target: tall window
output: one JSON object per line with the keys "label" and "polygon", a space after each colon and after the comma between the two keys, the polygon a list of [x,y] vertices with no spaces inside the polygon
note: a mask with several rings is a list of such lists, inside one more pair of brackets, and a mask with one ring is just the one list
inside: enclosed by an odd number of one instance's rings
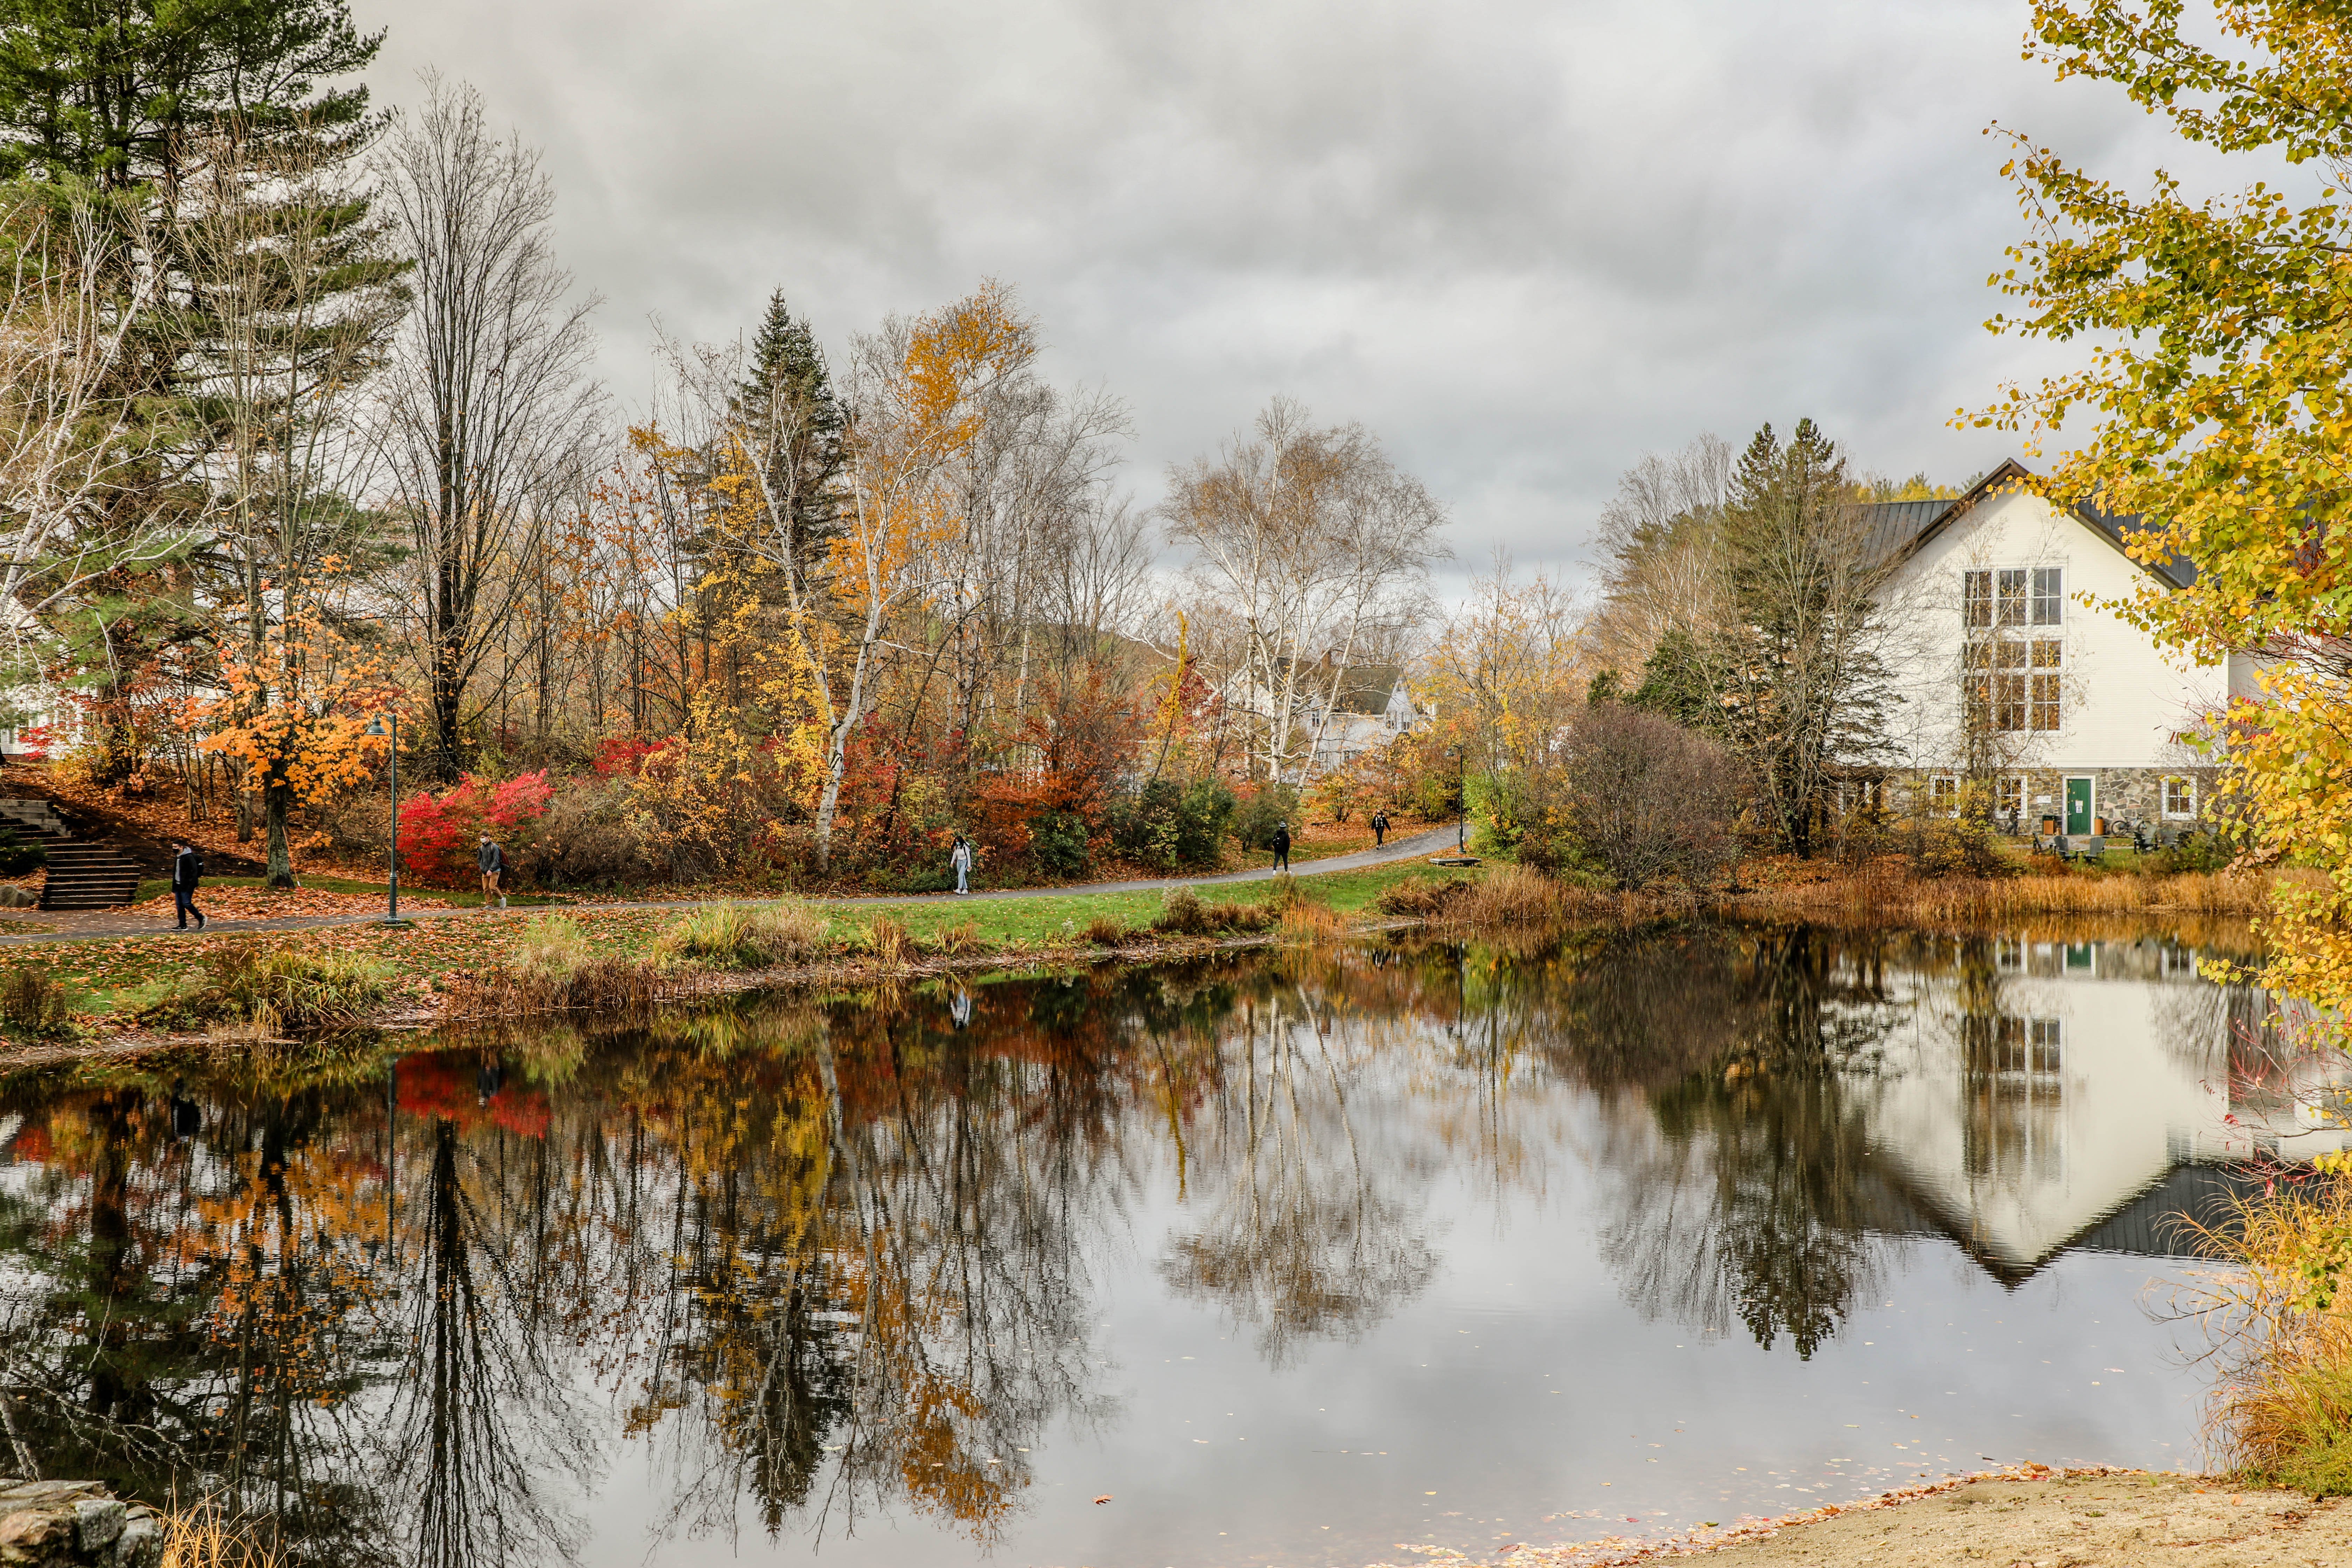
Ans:
{"label": "tall window", "polygon": [[1930,805],[1933,816],[1951,817],[1957,816],[1958,812],[1958,780],[1952,776],[1936,776],[1931,781]]}
{"label": "tall window", "polygon": [[1989,628],[1992,623],[1992,574],[1989,571],[1978,570],[1964,573],[1964,626],[1970,630]]}
{"label": "tall window", "polygon": [[2021,776],[2003,776],[1997,783],[1997,813],[2003,817],[2022,816],[2024,809],[2024,779]]}
{"label": "tall window", "polygon": [[2055,626],[2063,624],[2063,569],[2052,567],[2032,569],[2031,619],[2032,625],[2038,626]]}
{"label": "tall window", "polygon": [[2061,728],[2063,707],[2063,643],[2055,638],[2035,638],[2031,645],[2031,700],[2030,727],[2035,731],[2056,731]]}

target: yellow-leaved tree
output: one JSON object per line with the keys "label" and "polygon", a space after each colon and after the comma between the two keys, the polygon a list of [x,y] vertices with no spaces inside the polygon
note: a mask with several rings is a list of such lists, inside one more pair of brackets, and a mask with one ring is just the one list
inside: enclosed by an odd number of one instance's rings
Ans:
{"label": "yellow-leaved tree", "polygon": [[2178,0],[2034,0],[2029,44],[2061,77],[2116,84],[2190,144],[2251,165],[2234,189],[2200,196],[2162,169],[2137,190],[2093,175],[2020,134],[2008,167],[2032,231],[1991,283],[2024,306],[1989,323],[1994,331],[2082,345],[2077,368],[2031,384],[2011,384],[1996,403],[1960,420],[2027,434],[2034,447],[2068,443],[2041,482],[2054,498],[2145,520],[2130,548],[2144,562],[2179,555],[2196,567],[2194,586],[2173,594],[2148,586],[2124,610],[2173,650],[2202,661],[2253,655],[2260,689],[2237,698],[2214,729],[2263,855],[2322,867],[2331,879],[2325,889],[2281,887],[2273,921],[2270,983],[2343,1013],[2352,1000],[2352,11],[2304,0],[2189,5]]}

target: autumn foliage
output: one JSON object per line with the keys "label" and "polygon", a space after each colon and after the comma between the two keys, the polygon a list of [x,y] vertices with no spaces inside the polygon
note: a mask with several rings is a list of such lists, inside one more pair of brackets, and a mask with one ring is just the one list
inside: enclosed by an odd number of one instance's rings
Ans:
{"label": "autumn foliage", "polygon": [[510,861],[520,859],[530,847],[553,793],[544,769],[497,783],[466,775],[457,786],[438,797],[423,794],[402,805],[398,818],[397,846],[403,866],[421,880],[436,885],[457,886],[475,879],[478,839],[486,832],[501,844]]}

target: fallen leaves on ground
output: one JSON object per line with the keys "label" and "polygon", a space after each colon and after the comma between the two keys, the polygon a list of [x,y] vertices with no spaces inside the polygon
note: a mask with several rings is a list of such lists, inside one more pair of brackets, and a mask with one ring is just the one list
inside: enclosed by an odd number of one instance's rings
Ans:
{"label": "fallen leaves on ground", "polygon": [[[210,920],[253,920],[330,919],[380,913],[387,907],[383,893],[331,892],[308,889],[282,891],[257,888],[223,887],[198,889],[195,902]],[[127,912],[131,918],[176,922],[177,917],[173,897],[166,892],[135,905]],[[412,896],[404,891],[403,906],[422,910],[449,908],[447,900],[429,896]]]}

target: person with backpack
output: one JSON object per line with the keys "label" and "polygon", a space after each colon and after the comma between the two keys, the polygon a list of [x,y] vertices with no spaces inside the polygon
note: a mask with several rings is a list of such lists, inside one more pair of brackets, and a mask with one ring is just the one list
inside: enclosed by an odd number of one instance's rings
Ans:
{"label": "person with backpack", "polygon": [[179,929],[187,930],[190,916],[194,915],[198,931],[205,930],[207,919],[193,901],[204,870],[200,855],[193,845],[174,840],[171,880]]}
{"label": "person with backpack", "polygon": [[485,909],[488,907],[490,900],[495,898],[499,908],[507,908],[507,900],[500,887],[504,866],[502,847],[486,832],[480,836],[478,860]]}
{"label": "person with backpack", "polygon": [[1270,840],[1270,845],[1274,857],[1274,869],[1286,873],[1289,868],[1288,858],[1291,843],[1291,837],[1286,823],[1278,823]]}
{"label": "person with backpack", "polygon": [[1375,835],[1375,849],[1382,847],[1389,826],[1389,822],[1383,811],[1375,813],[1370,824]]}
{"label": "person with backpack", "polygon": [[970,893],[968,880],[973,859],[972,847],[960,831],[955,836],[950,856],[950,868],[956,878],[955,892],[960,895]]}

